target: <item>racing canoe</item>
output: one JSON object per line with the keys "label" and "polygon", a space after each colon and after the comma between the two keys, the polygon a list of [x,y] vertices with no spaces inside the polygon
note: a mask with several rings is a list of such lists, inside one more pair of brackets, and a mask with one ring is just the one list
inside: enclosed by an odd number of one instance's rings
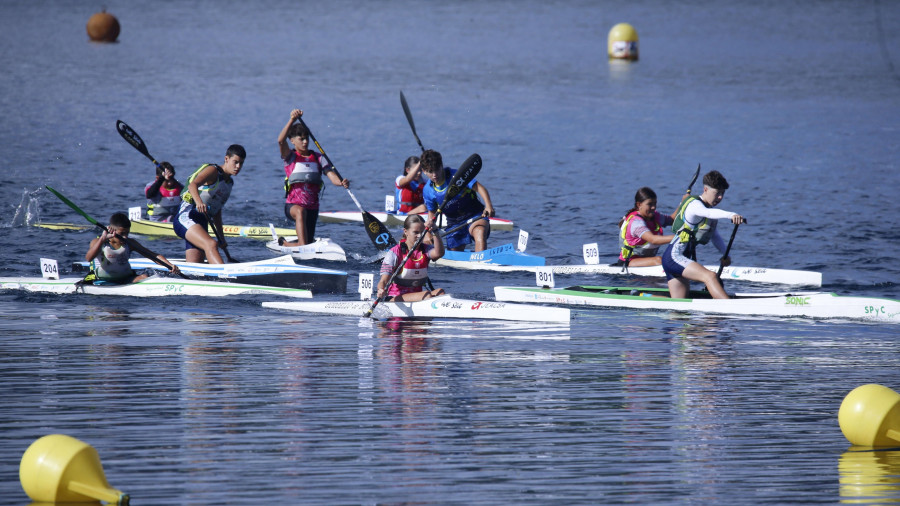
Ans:
{"label": "racing canoe", "polygon": [[[362,222],[363,220],[362,214],[358,211],[349,211],[345,212],[319,212],[318,220],[325,223]],[[372,215],[387,226],[392,226],[397,227],[402,226],[407,215],[403,214],[380,212],[371,212]],[[508,231],[514,229],[514,223],[510,220],[490,217],[491,229]],[[424,213],[420,215],[427,221],[427,214]]]}
{"label": "racing canoe", "polygon": [[[445,318],[505,320],[539,322],[570,322],[570,310],[565,308],[548,307],[500,302],[457,299],[447,294],[416,302],[384,302],[378,305],[377,314],[381,312],[384,318],[396,317],[407,318]],[[372,302],[365,300],[358,301],[318,301],[285,303],[281,302],[262,302],[264,307],[306,312],[321,313],[361,317],[369,310]]]}
{"label": "racing canoe", "polygon": [[444,266],[472,270],[494,270],[493,267],[498,266],[510,267],[510,270],[534,270],[535,266],[545,266],[545,258],[518,251],[510,243],[477,252],[469,251],[446,251],[443,257],[432,264],[436,266]]}
{"label": "racing canoe", "polygon": [[705,292],[691,291],[691,298],[675,299],[669,297],[667,289],[657,288],[578,286],[551,289],[532,287],[496,286],[494,290],[496,299],[502,301],[541,303],[618,308],[647,309],[706,313],[728,315],[752,315],[782,317],[802,317],[818,319],[848,319],[900,323],[900,301],[886,298],[842,296],[833,293],[817,292],[738,293],[731,299],[711,299]]}
{"label": "racing canoe", "polygon": [[[290,247],[288,246],[280,246],[277,241],[271,240],[266,243],[266,247],[271,251],[276,252],[282,255],[289,255],[295,260],[317,260],[346,261],[346,255],[344,249],[336,243],[327,238],[316,238],[315,242],[306,245]],[[290,242],[295,241],[297,237],[295,235],[284,238]]]}
{"label": "racing canoe", "polygon": [[[132,226],[129,233],[152,237],[177,237],[173,229],[172,223],[141,220],[131,220]],[[260,240],[271,240],[271,232],[269,226],[247,226],[223,225],[222,232],[227,237],[245,237]],[[74,230],[95,229],[93,225],[72,224],[66,223],[39,223],[34,226],[55,230]],[[281,236],[296,234],[295,229],[275,228],[276,233]],[[214,233],[210,228],[210,233],[213,237]]]}
{"label": "racing canoe", "polygon": [[[185,274],[191,276],[202,276],[214,279],[219,279],[248,284],[311,290],[316,293],[346,293],[347,272],[295,264],[290,254],[275,258],[250,262],[219,264],[193,263],[170,259]],[[137,257],[129,259],[132,270],[151,269],[163,271],[167,269],[147,259]],[[89,269],[87,262],[75,262],[72,267],[76,271],[85,271]]]}
{"label": "racing canoe", "polygon": [[[723,268],[722,279],[757,283],[776,284],[792,286],[822,287],[822,276],[821,272],[756,267],[730,266]],[[545,266],[556,275],[579,274],[598,274],[618,276],[637,276],[666,278],[662,266],[632,267],[625,269],[622,265],[610,264],[571,264]],[[461,265],[456,263],[450,264],[454,267],[504,272],[515,271],[535,271],[537,266],[531,265],[502,264],[498,262],[487,262],[471,263]],[[709,265],[705,268],[717,272],[718,266]],[[435,264],[439,265],[443,259]]]}
{"label": "racing canoe", "polygon": [[82,283],[82,278],[77,277],[57,279],[0,277],[0,289],[60,294],[81,293],[96,295],[108,295],[146,297],[169,296],[203,296],[216,297],[236,295],[272,295],[299,298],[311,298],[313,294],[309,290],[204,280],[156,276],[151,276],[139,282],[119,285],[113,284],[96,285],[89,283]]}

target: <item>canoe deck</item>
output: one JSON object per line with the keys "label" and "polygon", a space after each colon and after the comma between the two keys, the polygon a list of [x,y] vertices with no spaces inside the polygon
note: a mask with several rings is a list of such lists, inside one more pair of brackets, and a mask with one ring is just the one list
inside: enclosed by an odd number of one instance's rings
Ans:
{"label": "canoe deck", "polygon": [[124,284],[106,284],[96,285],[89,283],[82,283],[82,278],[77,277],[56,279],[32,278],[0,278],[0,289],[9,290],[21,290],[30,292],[63,294],[82,293],[93,295],[105,295],[147,297],[172,296],[201,296],[216,297],[242,295],[272,295],[299,298],[311,298],[313,293],[307,290],[205,280],[173,278],[158,276],[152,276],[136,283]]}
{"label": "canoe deck", "polygon": [[[279,245],[277,241],[271,240],[266,243],[266,248],[281,255],[290,255],[294,260],[305,261],[309,260],[346,261],[346,255],[345,251],[341,246],[327,238],[317,238],[313,243],[301,246],[295,246],[291,247]],[[286,241],[291,242],[297,240],[296,236],[285,237]]]}
{"label": "canoe deck", "polygon": [[[489,301],[457,299],[448,295],[444,295],[417,302],[382,302],[378,307],[389,312],[385,317],[415,318],[447,318],[503,320],[541,322],[570,322],[570,310],[565,308],[557,308]],[[371,307],[372,302],[366,300],[350,301],[272,302],[262,302],[263,307],[306,312],[362,317]]]}

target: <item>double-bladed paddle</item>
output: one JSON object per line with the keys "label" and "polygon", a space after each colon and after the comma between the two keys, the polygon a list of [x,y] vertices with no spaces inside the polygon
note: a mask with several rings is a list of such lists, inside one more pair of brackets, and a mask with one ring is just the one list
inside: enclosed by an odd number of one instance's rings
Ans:
{"label": "double-bladed paddle", "polygon": [[[134,241],[115,233],[116,237],[128,243],[130,247],[143,256],[162,266],[172,270],[174,267],[158,258],[153,252]],[[48,186],[44,187],[60,199],[64,203],[81,215],[91,223],[100,229],[106,231],[107,227],[104,226],[97,221],[56,190]],[[183,278],[187,279],[189,278],[178,270],[178,274]]]}
{"label": "double-bladed paddle", "polygon": [[[368,236],[378,250],[385,250],[397,244],[396,241],[390,233],[386,226],[375,217],[364,209],[358,200],[349,188],[345,188],[362,215],[364,225]],[[310,130],[301,117],[297,119],[307,130],[311,139],[322,154],[328,159],[339,178],[341,178],[331,158],[327,155]]]}
{"label": "double-bladed paddle", "polygon": [[[482,165],[482,158],[477,154],[473,154],[463,162],[459,169],[453,176],[449,182],[447,190],[441,203],[435,212],[435,218],[442,214],[443,208],[457,196],[476,176],[481,169]],[[426,228],[423,232],[416,240],[414,244],[406,255],[392,272],[385,286],[384,293],[375,300],[363,317],[371,317],[376,307],[387,297],[388,289],[407,261],[412,254],[419,246],[431,228]]]}
{"label": "double-bladed paddle", "polygon": [[116,125],[116,129],[123,138],[137,150],[149,159],[159,168],[161,164],[152,156],[151,156],[144,142],[138,134],[128,125],[121,120],[117,120]]}

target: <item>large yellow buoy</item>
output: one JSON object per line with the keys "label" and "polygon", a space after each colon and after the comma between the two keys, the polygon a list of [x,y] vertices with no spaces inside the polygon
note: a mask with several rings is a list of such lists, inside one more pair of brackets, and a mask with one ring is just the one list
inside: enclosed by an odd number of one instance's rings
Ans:
{"label": "large yellow buoy", "polygon": [[20,467],[20,481],[25,492],[35,502],[94,502],[98,500],[121,505],[128,505],[129,496],[110,487],[105,477],[98,453],[93,447],[79,440],[65,435],[56,434],[44,436],[32,443],[22,456]]}
{"label": "large yellow buoy", "polygon": [[120,26],[118,20],[112,15],[104,10],[91,16],[88,21],[86,26],[87,34],[92,41],[105,42],[115,42],[120,32]]}
{"label": "large yellow buoy", "polygon": [[619,23],[612,27],[608,36],[608,54],[610,59],[619,59],[635,61],[638,60],[638,36],[636,31],[633,26],[627,23]]}
{"label": "large yellow buoy", "polygon": [[889,388],[878,384],[866,384],[858,387],[851,391],[844,399],[840,407],[838,415],[840,428],[850,443],[854,445],[870,447],[887,446],[900,446],[900,394]]}

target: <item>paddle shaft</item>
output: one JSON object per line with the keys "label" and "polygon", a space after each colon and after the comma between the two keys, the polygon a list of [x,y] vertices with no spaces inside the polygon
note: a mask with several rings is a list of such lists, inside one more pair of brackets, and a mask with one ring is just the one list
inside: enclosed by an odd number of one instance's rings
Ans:
{"label": "paddle shaft", "polygon": [[[479,155],[474,154],[467,159],[449,182],[447,191],[441,203],[435,212],[435,218],[442,215],[443,209],[462,189],[472,181],[481,169],[482,162]],[[419,236],[402,260],[394,269],[389,277],[384,289],[384,293],[376,299],[365,314],[364,317],[370,317],[375,309],[387,296],[388,291],[392,283],[412,254],[419,246],[427,234],[431,229],[431,227],[426,227],[422,234]]]}
{"label": "paddle shaft", "polygon": [[[716,276],[721,282],[721,275],[725,266],[725,259],[729,257],[730,250],[733,244],[738,228],[740,224],[735,224],[728,243],[725,251],[720,261],[720,265],[717,272]],[[741,222],[746,222],[745,220]]]}
{"label": "paddle shaft", "polygon": [[[128,243],[130,247],[142,255],[154,262],[173,271],[174,266],[163,261],[154,253],[136,242],[118,234],[113,234],[118,238],[123,241]],[[45,186],[50,192],[57,196],[60,200],[85,218],[91,223],[100,229],[105,231],[109,231],[96,220],[90,216],[71,201],[56,190],[48,186]],[[179,271],[178,274],[183,278],[188,279],[188,277]]]}
{"label": "paddle shaft", "polygon": [[478,215],[479,216],[474,216],[463,222],[453,226],[453,227],[446,230],[440,232],[441,237],[444,237],[458,230],[463,227],[471,224],[477,221],[482,220],[489,220],[489,218],[484,216]]}
{"label": "paddle shaft", "polygon": [[[396,241],[390,233],[386,226],[363,208],[361,204],[349,188],[345,188],[353,201],[362,215],[365,228],[370,239],[379,250],[384,250],[396,245]],[[339,179],[343,180],[331,159],[319,143],[306,123],[299,117],[298,122],[305,127],[310,137],[322,155],[326,157],[337,175]]]}
{"label": "paddle shaft", "polygon": [[233,258],[230,254],[225,241],[224,235],[214,220],[210,217],[208,213],[204,213],[204,215],[207,219],[209,225],[213,230],[215,236],[219,244],[222,248],[225,253],[227,260],[231,263],[240,263],[239,261]]}

